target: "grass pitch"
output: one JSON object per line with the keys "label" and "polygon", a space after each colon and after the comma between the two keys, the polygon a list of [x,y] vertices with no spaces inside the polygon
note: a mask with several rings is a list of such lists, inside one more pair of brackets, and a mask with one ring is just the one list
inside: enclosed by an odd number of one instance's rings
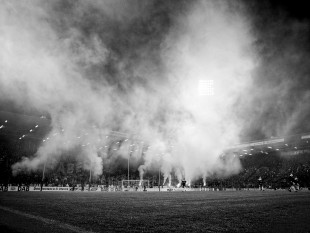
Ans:
{"label": "grass pitch", "polygon": [[10,192],[0,193],[0,232],[126,232],[310,232],[310,191],[292,193],[285,191],[268,191],[264,192],[254,191],[223,191],[221,192],[120,192],[113,193],[99,192]]}

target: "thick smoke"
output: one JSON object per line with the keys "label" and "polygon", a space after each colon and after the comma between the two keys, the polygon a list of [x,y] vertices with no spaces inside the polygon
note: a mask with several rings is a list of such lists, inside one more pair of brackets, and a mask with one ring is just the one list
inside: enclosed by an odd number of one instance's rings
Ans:
{"label": "thick smoke", "polygon": [[242,139],[246,141],[256,139],[279,137],[301,133],[305,133],[310,131],[309,116],[309,81],[310,67],[309,63],[310,49],[309,44],[310,34],[309,27],[310,29],[309,14],[304,10],[307,9],[306,1],[299,1],[298,4],[288,1],[263,1],[258,4],[258,2],[248,2],[248,14],[251,15],[252,23],[252,32],[255,37],[255,41],[254,48],[256,52],[258,64],[253,71],[253,85],[245,91],[248,93],[248,98],[241,99],[240,106],[239,117],[247,121],[242,132]]}
{"label": "thick smoke", "polygon": [[[19,168],[37,169],[49,160],[58,160],[63,153],[77,148],[81,148],[76,156],[88,161],[85,166],[96,174],[100,174],[105,163],[119,157],[127,158],[131,154],[132,160],[144,164],[139,167],[142,180],[144,171],[158,169],[164,174],[164,180],[171,182],[171,174],[175,174],[180,181],[183,177],[189,181],[198,178],[204,178],[211,174],[229,175],[239,171],[241,165],[236,157],[225,161],[219,157],[227,147],[238,142],[244,122],[237,117],[238,101],[246,97],[246,89],[252,85],[251,73],[256,65],[252,48],[253,39],[242,5],[237,4],[233,5],[227,1],[198,1],[187,3],[176,1],[110,1],[2,1],[0,28],[0,44],[1,56],[0,97],[24,106],[48,113],[52,120],[52,130],[42,144],[33,158],[29,158],[13,165],[14,172]],[[214,95],[199,95],[199,82],[213,80]],[[123,132],[133,136],[121,141],[114,141],[107,136],[111,130]],[[108,155],[113,153],[113,159]]]}

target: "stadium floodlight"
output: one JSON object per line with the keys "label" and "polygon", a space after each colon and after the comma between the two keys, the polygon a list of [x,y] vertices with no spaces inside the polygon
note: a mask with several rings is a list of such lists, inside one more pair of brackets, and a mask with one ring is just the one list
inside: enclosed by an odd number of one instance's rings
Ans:
{"label": "stadium floodlight", "polygon": [[23,138],[27,135],[22,135],[22,139]]}
{"label": "stadium floodlight", "polygon": [[249,150],[253,151],[255,149],[252,148]]}
{"label": "stadium floodlight", "polygon": [[278,147],[276,150],[279,151]]}
{"label": "stadium floodlight", "polygon": [[32,132],[34,130],[30,129],[29,132]]}
{"label": "stadium floodlight", "polygon": [[23,139],[21,138],[20,136],[19,140]]}
{"label": "stadium floodlight", "polygon": [[45,142],[44,138],[43,141],[44,142]]}
{"label": "stadium floodlight", "polygon": [[1,129],[5,126],[1,125],[0,128]]}
{"label": "stadium floodlight", "polygon": [[49,137],[47,137],[46,140],[49,140]]}
{"label": "stadium floodlight", "polygon": [[121,143],[119,142],[119,141],[115,143],[117,144]]}
{"label": "stadium floodlight", "polygon": [[248,151],[244,149],[243,151],[247,152],[245,151]]}
{"label": "stadium floodlight", "polygon": [[272,149],[272,147],[270,146],[267,148]]}
{"label": "stadium floodlight", "polygon": [[244,155],[240,154],[240,158],[241,157]]}
{"label": "stadium floodlight", "polygon": [[7,121],[9,120],[5,120],[5,123],[9,122]]}
{"label": "stadium floodlight", "polygon": [[199,80],[198,87],[199,96],[213,96],[214,94],[214,81],[212,80]]}
{"label": "stadium floodlight", "polygon": [[36,125],[35,128],[39,127],[39,125]]}

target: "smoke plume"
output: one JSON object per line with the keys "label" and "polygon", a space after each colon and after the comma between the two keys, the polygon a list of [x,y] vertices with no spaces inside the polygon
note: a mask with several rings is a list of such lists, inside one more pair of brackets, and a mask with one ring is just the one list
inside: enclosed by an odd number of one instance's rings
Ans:
{"label": "smoke plume", "polygon": [[[0,69],[0,98],[12,101],[17,105],[48,113],[52,121],[52,130],[42,143],[33,158],[25,159],[13,165],[13,170],[22,169],[36,169],[47,161],[60,158],[64,152],[79,148],[77,156],[82,157],[89,162],[85,166],[100,175],[104,164],[120,158],[127,158],[130,152],[132,162],[141,165],[139,169],[142,180],[144,171],[158,169],[163,173],[165,182],[173,173],[180,180],[184,178],[189,181],[198,178],[203,178],[215,173],[227,176],[239,171],[240,165],[238,158],[234,158],[224,161],[220,156],[227,147],[238,142],[246,121],[237,114],[245,110],[238,104],[249,95],[247,91],[253,84],[253,71],[256,67],[257,58],[253,48],[254,38],[245,8],[240,2],[220,1],[114,1],[45,1],[34,0],[30,1],[2,1],[0,27],[0,48],[1,52]],[[112,131],[122,132],[129,137],[114,141],[106,136]]]}

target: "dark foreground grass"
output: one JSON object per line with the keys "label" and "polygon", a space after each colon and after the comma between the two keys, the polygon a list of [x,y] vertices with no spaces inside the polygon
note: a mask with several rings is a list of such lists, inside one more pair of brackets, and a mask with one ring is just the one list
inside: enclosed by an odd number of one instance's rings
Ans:
{"label": "dark foreground grass", "polygon": [[[227,192],[163,192],[159,193],[135,192],[120,192],[116,193],[94,192],[12,192],[0,193],[0,222],[1,232],[73,232],[69,229],[60,229],[59,223],[69,224],[85,231],[102,232],[310,232],[310,191],[291,193],[284,191],[253,192],[247,191]],[[5,208],[34,216],[38,216],[47,219],[55,220],[56,222],[47,223],[39,219],[29,218],[23,215],[5,210]]]}

